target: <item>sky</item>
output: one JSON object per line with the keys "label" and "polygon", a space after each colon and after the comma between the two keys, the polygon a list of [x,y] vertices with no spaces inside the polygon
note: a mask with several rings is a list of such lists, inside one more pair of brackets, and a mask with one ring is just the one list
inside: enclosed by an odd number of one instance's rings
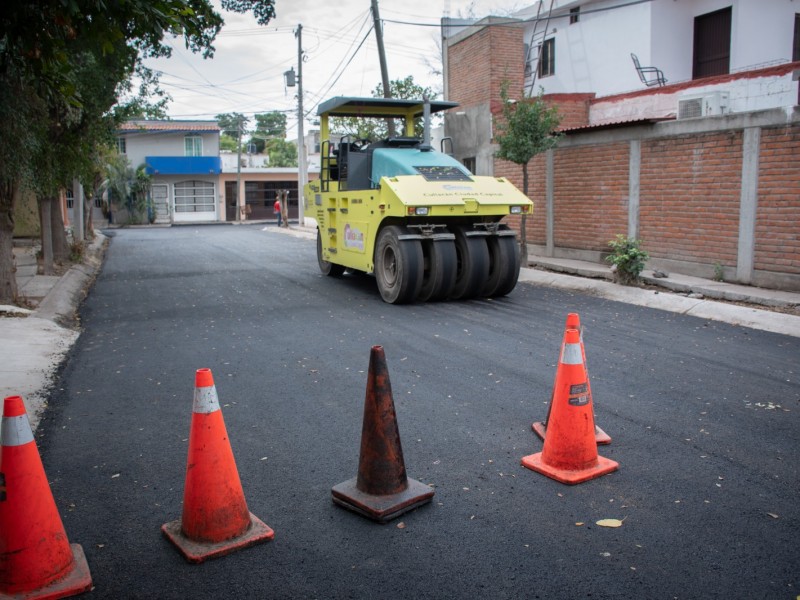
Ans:
{"label": "sky", "polygon": [[[227,22],[216,39],[214,58],[205,60],[186,49],[181,38],[171,40],[173,52],[169,59],[148,60],[146,64],[161,73],[161,85],[173,98],[167,110],[170,119],[212,120],[220,113],[239,112],[247,116],[276,110],[287,112],[289,138],[297,133],[297,87],[286,88],[283,73],[293,67],[297,72],[298,42],[295,32],[302,25],[304,107],[306,130],[312,126],[318,104],[333,96],[371,96],[381,77],[377,46],[369,0],[275,0],[277,17],[266,26],[259,26],[252,16],[221,12]],[[389,79],[402,79],[412,74],[416,83],[441,93],[442,79],[432,71],[441,69],[441,56],[437,41],[440,35],[439,20],[448,10],[451,17],[483,17],[489,15],[507,15],[531,4],[534,0],[379,0],[379,11],[383,24]]]}

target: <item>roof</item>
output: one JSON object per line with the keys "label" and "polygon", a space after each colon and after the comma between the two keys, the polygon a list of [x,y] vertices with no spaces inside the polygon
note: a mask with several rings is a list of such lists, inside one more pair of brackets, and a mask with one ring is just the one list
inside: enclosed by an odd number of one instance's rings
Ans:
{"label": "roof", "polygon": [[635,125],[650,124],[650,125],[664,121],[675,120],[675,115],[663,117],[649,117],[645,118],[639,117],[627,118],[622,118],[619,120],[609,121],[559,129],[557,131],[567,134],[575,132],[581,132],[593,130],[610,129]]}
{"label": "roof", "polygon": [[211,132],[220,131],[221,129],[216,121],[184,121],[162,120],[131,120],[123,123],[119,126],[119,131],[160,131],[183,132],[197,132],[206,131]]}
{"label": "roof", "polygon": [[[424,100],[404,99],[391,99],[367,97],[348,97],[338,96],[326,101],[319,106],[318,115],[326,113],[330,116],[366,116],[383,118],[388,117],[404,116],[408,111],[413,111],[415,117],[423,114]],[[431,113],[447,110],[458,106],[458,102],[442,101],[430,101],[430,109]]]}

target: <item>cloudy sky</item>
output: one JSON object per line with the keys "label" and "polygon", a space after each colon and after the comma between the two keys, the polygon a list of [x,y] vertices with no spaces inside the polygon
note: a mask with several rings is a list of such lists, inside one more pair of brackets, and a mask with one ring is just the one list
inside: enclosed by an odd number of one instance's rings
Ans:
{"label": "cloudy sky", "polygon": [[[252,17],[223,12],[226,24],[215,43],[216,53],[212,60],[204,60],[185,49],[181,40],[174,40],[172,58],[148,61],[148,65],[161,72],[162,85],[174,98],[168,111],[172,119],[214,119],[218,113],[239,112],[248,115],[276,110],[287,111],[291,136],[296,127],[296,88],[285,88],[283,73],[293,67],[297,71],[297,26],[302,23],[302,41],[306,58],[303,65],[304,110],[313,120],[317,104],[333,96],[369,96],[381,79],[379,62],[369,0],[276,0],[277,17],[266,27],[259,27]],[[441,90],[441,77],[431,71],[441,68],[438,23],[447,10],[451,17],[505,15],[532,4],[531,0],[379,0],[379,11],[383,22],[388,71],[392,80],[412,75],[417,83]]]}

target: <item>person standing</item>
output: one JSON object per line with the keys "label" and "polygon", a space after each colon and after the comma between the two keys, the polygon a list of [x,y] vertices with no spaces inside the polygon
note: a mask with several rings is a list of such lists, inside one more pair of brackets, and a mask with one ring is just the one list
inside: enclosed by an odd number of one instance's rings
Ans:
{"label": "person standing", "polygon": [[282,227],[282,217],[280,197],[276,195],[276,199],[273,207],[274,213],[277,217],[277,223],[278,227]]}

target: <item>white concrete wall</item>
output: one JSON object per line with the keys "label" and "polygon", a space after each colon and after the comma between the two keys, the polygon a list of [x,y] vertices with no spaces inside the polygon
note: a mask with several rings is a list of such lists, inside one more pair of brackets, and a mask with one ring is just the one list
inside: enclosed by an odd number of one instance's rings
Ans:
{"label": "white concrete wall", "polygon": [[690,97],[703,96],[719,92],[729,93],[728,112],[733,113],[781,108],[789,109],[797,103],[798,91],[798,82],[792,80],[791,72],[779,77],[771,76],[767,77],[743,78],[721,83],[702,85],[674,92],[652,94],[631,97],[600,99],[591,105],[589,119],[591,125],[644,118],[664,118],[677,115],[678,101]]}
{"label": "white concrete wall", "polygon": [[[550,23],[547,38],[555,36],[556,56],[555,75],[536,79],[534,95],[542,86],[546,94],[592,92],[600,96],[613,95],[643,88],[629,54],[636,53],[642,65],[660,68],[670,83],[692,80],[694,18],[732,5],[731,72],[788,61],[791,57],[795,13],[800,13],[800,3],[796,0],[660,0],[599,12],[591,12],[621,5],[618,0],[589,0],[588,2],[562,1],[554,4],[568,11],[570,6],[581,5],[580,22],[570,25],[567,17],[554,18]],[[534,5],[518,12],[513,16],[524,19],[536,15]],[[530,43],[534,24],[526,26],[525,43]]]}
{"label": "white concrete wall", "polygon": [[[188,135],[183,132],[133,131],[121,134],[126,140],[126,155],[134,168],[143,163],[146,156],[176,157],[185,156],[184,138]],[[202,139],[202,156],[219,156],[219,132],[204,132],[200,134]]]}

